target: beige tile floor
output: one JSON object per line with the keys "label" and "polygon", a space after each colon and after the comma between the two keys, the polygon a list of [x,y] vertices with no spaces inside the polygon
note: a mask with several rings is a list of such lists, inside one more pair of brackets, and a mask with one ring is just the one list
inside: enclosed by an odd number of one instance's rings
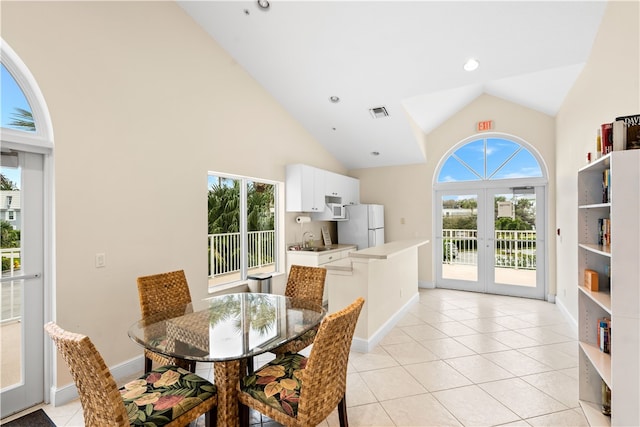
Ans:
{"label": "beige tile floor", "polygon": [[[578,403],[577,343],[575,333],[554,304],[534,300],[437,289],[420,291],[420,299],[372,352],[365,354],[351,352],[348,370],[347,401],[350,426],[588,426]],[[77,401],[57,408],[45,405],[44,409],[58,426],[83,426],[81,407]],[[279,425],[253,412],[252,424],[272,427]],[[210,378],[213,372],[209,365],[199,364],[197,373]],[[338,426],[337,410],[321,426]],[[256,367],[268,360],[268,356],[261,356],[256,362]]]}

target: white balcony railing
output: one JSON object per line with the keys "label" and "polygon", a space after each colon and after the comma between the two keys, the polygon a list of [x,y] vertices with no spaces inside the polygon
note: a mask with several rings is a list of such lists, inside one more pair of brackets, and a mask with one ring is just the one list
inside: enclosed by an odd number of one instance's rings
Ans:
{"label": "white balcony railing", "polygon": [[[19,279],[17,280],[3,280],[1,284],[1,293],[0,323],[15,321],[21,319],[22,297],[22,289],[23,281]],[[1,248],[0,252],[2,263],[2,279],[8,279],[15,276],[20,276],[22,273],[20,268],[21,248]]]}
{"label": "white balcony railing", "polygon": [[[494,237],[495,259],[494,263],[495,267],[536,270],[536,257],[536,230],[495,230]],[[450,264],[477,265],[477,230],[453,229],[443,229],[443,261]],[[452,242],[456,247],[451,246]]]}
{"label": "white balcony railing", "polygon": [[[220,234],[211,234],[208,236],[209,244],[209,277],[211,278],[225,274],[234,273],[240,271],[240,233],[224,233]],[[275,260],[275,230],[257,231],[248,233],[248,268],[252,269],[274,264]]]}

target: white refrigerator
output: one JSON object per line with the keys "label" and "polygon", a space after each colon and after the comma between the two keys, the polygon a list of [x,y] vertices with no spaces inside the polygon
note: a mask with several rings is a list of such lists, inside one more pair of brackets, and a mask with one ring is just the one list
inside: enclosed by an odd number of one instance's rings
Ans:
{"label": "white refrigerator", "polygon": [[356,244],[358,250],[380,245],[384,243],[384,206],[375,204],[362,204],[358,205],[348,205],[345,207],[346,211],[346,221],[338,221],[338,244]]}

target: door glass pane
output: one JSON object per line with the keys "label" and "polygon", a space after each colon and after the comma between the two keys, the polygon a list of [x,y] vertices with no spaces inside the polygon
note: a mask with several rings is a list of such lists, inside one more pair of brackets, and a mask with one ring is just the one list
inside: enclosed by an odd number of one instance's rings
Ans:
{"label": "door glass pane", "polygon": [[22,383],[22,334],[23,280],[10,280],[10,277],[22,276],[21,253],[21,235],[22,225],[20,187],[20,176],[21,170],[17,165],[17,158],[8,154],[3,154],[2,166],[0,170],[1,185],[0,190],[0,212],[2,269],[1,307],[0,332],[2,338],[1,345],[0,388],[4,389],[9,386]]}
{"label": "door glass pane", "polygon": [[275,271],[276,238],[275,229],[275,185],[252,181],[247,181],[247,205],[248,255],[248,271],[249,275],[263,272],[271,272]]}
{"label": "door glass pane", "polygon": [[508,193],[494,195],[494,215],[495,221],[494,242],[495,260],[494,265],[495,283],[517,286],[536,287],[536,231],[535,227],[536,221],[536,200],[534,191],[525,189]]}
{"label": "door glass pane", "polygon": [[209,278],[213,280],[213,284],[225,283],[240,280],[241,266],[240,204],[240,196],[241,180],[226,177],[210,175],[208,179],[208,244]]}
{"label": "door glass pane", "polygon": [[477,233],[478,200],[477,195],[447,195],[442,197],[442,267],[442,278],[474,282],[478,280]]}
{"label": "door glass pane", "polygon": [[0,93],[2,94],[0,107],[1,117],[1,126],[7,128],[30,132],[35,132],[35,125],[32,114],[31,108],[24,94],[11,74],[4,65],[0,65]]}

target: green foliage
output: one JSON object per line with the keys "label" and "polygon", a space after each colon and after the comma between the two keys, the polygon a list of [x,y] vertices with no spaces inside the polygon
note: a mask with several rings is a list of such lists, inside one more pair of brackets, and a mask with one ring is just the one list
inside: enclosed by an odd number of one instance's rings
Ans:
{"label": "green foliage", "polygon": [[8,179],[5,175],[1,174],[0,175],[0,190],[10,191],[14,190],[18,190],[18,188],[16,184],[12,181]]}
{"label": "green foliage", "polygon": [[532,229],[531,225],[524,221],[520,218],[516,217],[515,219],[505,217],[497,218],[495,222],[495,230],[530,230]]}
{"label": "green foliage", "polygon": [[16,248],[20,247],[20,242],[21,238],[20,234],[20,230],[16,230],[12,227],[10,223],[4,220],[0,220],[0,239],[1,241],[0,246],[3,248]]}
{"label": "green foliage", "polygon": [[443,217],[443,229],[458,229],[473,230],[477,229],[477,215],[473,214],[474,215],[455,215]]}
{"label": "green foliage", "polygon": [[[533,203],[530,199],[522,198],[516,200],[515,209],[515,219],[505,217],[497,218],[498,206],[498,202],[506,201],[505,196],[497,196],[494,202],[494,210],[496,219],[495,226],[495,230],[531,230],[535,229],[535,207]],[[443,208],[450,209],[461,209],[470,210],[471,213],[467,215],[450,215],[442,218],[443,229],[477,229],[477,199],[463,199],[461,200],[443,200]]]}
{"label": "green foliage", "polygon": [[[240,190],[241,181],[229,178],[218,177],[218,182],[212,185],[208,194],[208,234],[235,233],[240,231]],[[274,209],[275,205],[274,196],[274,186],[269,184],[254,182],[249,182],[247,190],[247,221],[248,231],[257,231],[274,230],[275,220]]]}

